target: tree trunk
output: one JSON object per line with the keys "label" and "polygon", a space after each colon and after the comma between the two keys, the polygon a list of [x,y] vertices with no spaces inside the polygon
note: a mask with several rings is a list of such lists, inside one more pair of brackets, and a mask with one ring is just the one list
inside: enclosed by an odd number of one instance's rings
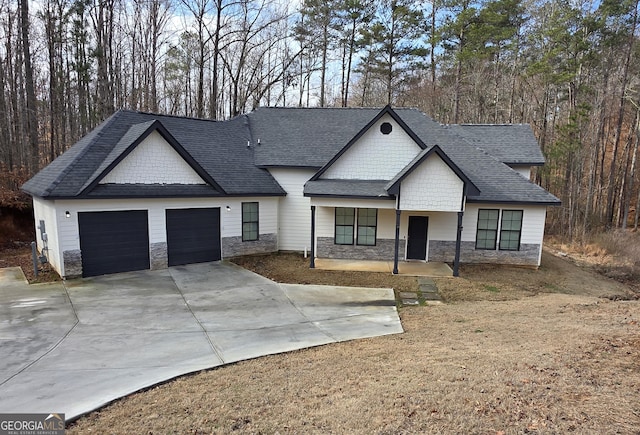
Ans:
{"label": "tree trunk", "polygon": [[614,146],[612,153],[612,158],[610,166],[610,174],[612,179],[609,185],[607,199],[607,205],[606,226],[609,230],[613,224],[614,212],[614,194],[615,188],[614,175],[616,170],[618,149],[620,144],[625,111],[626,93],[628,82],[628,76],[629,68],[635,44],[635,31],[637,24],[637,10],[638,2],[636,2],[633,15],[632,25],[628,41],[628,45],[622,73],[620,95],[618,112],[618,116]]}
{"label": "tree trunk", "polygon": [[33,70],[31,62],[31,58],[29,38],[29,26],[30,28],[28,5],[28,0],[20,0],[21,33],[25,79],[26,103],[26,119],[29,142],[30,164],[31,173],[36,173],[39,169],[40,162],[39,155],[38,130],[38,125],[37,102],[35,92]]}

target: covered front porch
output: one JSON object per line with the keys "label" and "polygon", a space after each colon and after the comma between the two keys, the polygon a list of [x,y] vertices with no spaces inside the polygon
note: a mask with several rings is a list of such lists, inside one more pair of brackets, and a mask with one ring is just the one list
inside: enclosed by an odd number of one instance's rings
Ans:
{"label": "covered front porch", "polygon": [[[357,271],[370,272],[393,273],[394,265],[394,261],[341,259],[315,258],[315,268],[321,270],[344,271]],[[434,277],[453,277],[453,271],[446,263],[440,262],[404,261],[398,261],[398,275],[411,276]]]}
{"label": "covered front porch", "polygon": [[[311,256],[310,267],[319,267],[315,260],[322,258],[380,262],[379,269],[387,270],[388,261],[392,262],[391,273],[402,274],[401,263],[412,260],[426,264],[434,262],[451,261],[453,265],[452,276],[458,276],[460,259],[462,225],[467,189],[476,192],[476,188],[437,145],[430,148],[425,148],[391,180],[377,180],[369,178],[361,179],[346,178],[328,179],[319,178],[320,172],[305,184],[304,195],[311,197]],[[406,262],[403,266],[406,271],[419,267]]]}

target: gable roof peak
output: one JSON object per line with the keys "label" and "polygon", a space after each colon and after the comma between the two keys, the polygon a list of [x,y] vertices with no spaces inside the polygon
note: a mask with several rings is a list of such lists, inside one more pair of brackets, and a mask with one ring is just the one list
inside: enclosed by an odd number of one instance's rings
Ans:
{"label": "gable roof peak", "polygon": [[84,184],[81,189],[80,194],[85,195],[95,189],[102,180],[153,132],[159,133],[169,146],[173,148],[202,179],[217,190],[224,193],[224,191],[220,186],[188,152],[163,124],[160,119],[156,118],[130,125],[128,129],[125,133],[115,145],[93,174]]}
{"label": "gable roof peak", "polygon": [[421,138],[417,135],[393,109],[389,104],[382,109],[354,136],[344,145],[340,151],[331,158],[310,180],[313,181],[317,180],[350,148],[385,115],[389,115],[422,150],[428,148]]}
{"label": "gable roof peak", "polygon": [[457,175],[459,179],[463,181],[466,190],[466,194],[471,195],[476,195],[480,193],[480,191],[476,185],[468,177],[450,158],[442,149],[441,147],[436,144],[431,147],[423,150],[404,168],[392,180],[388,182],[385,188],[389,193],[396,194],[400,191],[398,188],[401,182],[428,158],[432,155],[436,155]]}

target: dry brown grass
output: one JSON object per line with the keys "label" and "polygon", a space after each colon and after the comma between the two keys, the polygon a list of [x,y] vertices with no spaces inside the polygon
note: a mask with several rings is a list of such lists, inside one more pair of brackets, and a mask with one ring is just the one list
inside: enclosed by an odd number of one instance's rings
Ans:
{"label": "dry brown grass", "polygon": [[415,277],[397,276],[386,273],[380,273],[345,271],[329,271],[309,268],[309,260],[297,253],[279,253],[270,255],[260,255],[241,257],[233,259],[234,263],[253,271],[277,282],[290,283],[349,286],[381,288],[393,288],[397,291],[418,291],[418,285]]}
{"label": "dry brown grass", "polygon": [[595,234],[585,243],[564,243],[559,240],[551,238],[547,241],[552,251],[568,257],[580,265],[589,267],[601,274],[626,284],[633,288],[636,292],[640,292],[640,233],[632,230],[616,230],[608,232]]}
{"label": "dry brown grass", "polygon": [[[512,268],[469,266],[462,269],[463,278],[438,281],[451,303],[426,307],[409,307],[400,309],[405,334],[341,343],[255,359],[187,376],[127,397],[78,421],[69,429],[68,434],[103,433],[125,434],[294,433],[477,433],[481,434],[556,433],[638,434],[640,419],[640,302],[595,298],[626,289],[621,284],[581,270],[565,260],[546,255],[540,271]],[[329,275],[310,273],[306,264],[297,271],[286,258],[261,260],[263,269],[278,265],[278,270],[269,270],[274,276],[339,278],[347,274]]]}

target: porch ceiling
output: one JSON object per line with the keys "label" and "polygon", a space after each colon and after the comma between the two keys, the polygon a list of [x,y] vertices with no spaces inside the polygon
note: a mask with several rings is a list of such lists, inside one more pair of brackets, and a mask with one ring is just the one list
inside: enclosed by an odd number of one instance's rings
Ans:
{"label": "porch ceiling", "polygon": [[[393,261],[354,260],[346,259],[335,259],[317,258],[315,261],[315,268],[322,270],[347,271],[383,272],[392,273],[393,269]],[[443,277],[449,277],[453,276],[452,269],[445,263],[438,262],[404,261],[398,262],[398,269],[399,275],[410,276]]]}

